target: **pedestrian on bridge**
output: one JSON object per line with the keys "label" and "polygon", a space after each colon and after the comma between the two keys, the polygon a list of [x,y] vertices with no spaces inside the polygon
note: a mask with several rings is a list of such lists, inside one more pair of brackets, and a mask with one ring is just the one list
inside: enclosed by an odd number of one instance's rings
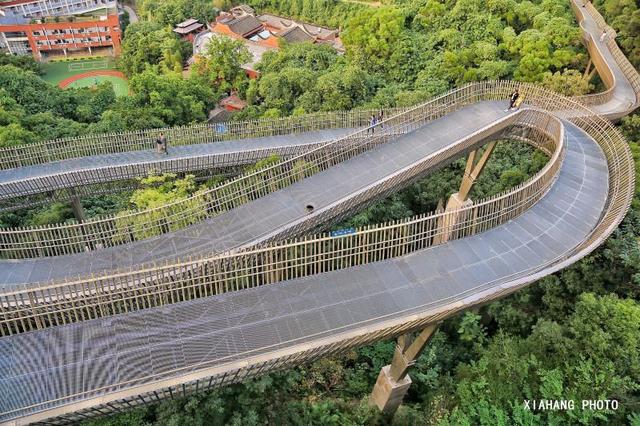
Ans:
{"label": "pedestrian on bridge", "polygon": [[374,114],[373,113],[370,117],[370,126],[368,130],[367,129],[367,134],[368,134],[370,130],[372,134],[375,133],[375,127],[377,123],[377,116]]}
{"label": "pedestrian on bridge", "polygon": [[156,146],[158,154],[159,153],[163,153],[168,156],[167,143],[167,139],[163,132],[160,132],[159,136],[156,141]]}
{"label": "pedestrian on bridge", "polygon": [[517,88],[511,93],[510,98],[510,103],[509,107],[505,112],[509,111],[514,108],[520,96],[518,88]]}
{"label": "pedestrian on bridge", "polygon": [[606,29],[603,29],[603,31],[600,37],[600,42],[604,42],[607,36],[607,32]]}
{"label": "pedestrian on bridge", "polygon": [[382,123],[384,119],[384,114],[383,110],[380,110],[377,117],[377,122],[380,123],[380,127],[381,129],[383,128],[383,124]]}

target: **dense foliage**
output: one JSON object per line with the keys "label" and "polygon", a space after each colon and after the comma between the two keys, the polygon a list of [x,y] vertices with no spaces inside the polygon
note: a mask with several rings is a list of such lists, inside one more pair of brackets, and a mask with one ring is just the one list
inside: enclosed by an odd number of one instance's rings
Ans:
{"label": "dense foliage", "polygon": [[136,3],[140,17],[146,20],[155,22],[165,26],[173,26],[190,18],[194,18],[203,23],[212,22],[217,15],[220,9],[212,7],[212,2],[205,0],[138,0]]}
{"label": "dense foliage", "polygon": [[46,83],[32,71],[23,70],[12,65],[2,65],[0,69],[0,147],[10,146],[67,136],[75,136],[90,131],[103,112],[115,102],[115,94],[110,84],[101,84],[96,90],[80,89],[63,91]]}
{"label": "dense foliage", "polygon": [[[467,82],[508,78],[539,83],[568,95],[583,94],[594,88],[579,72],[586,64],[585,52],[581,45],[579,32],[567,2],[548,0],[537,2],[514,0],[442,0],[398,1],[387,6],[375,8],[357,4],[357,11],[346,20],[341,20],[341,37],[347,49],[346,56],[339,56],[327,46],[304,44],[285,46],[282,50],[264,55],[260,69],[262,78],[252,83],[245,95],[251,106],[242,117],[275,116],[360,107],[403,106],[413,104]],[[288,0],[254,2],[254,4],[279,13],[301,17],[316,15],[306,12],[312,2]],[[317,8],[329,16],[339,12],[342,2],[325,1]]]}
{"label": "dense foliage", "polygon": [[335,28],[340,28],[347,21],[358,13],[367,9],[367,6],[359,3],[339,0],[249,0],[245,2],[259,10],[293,18],[308,22]]}

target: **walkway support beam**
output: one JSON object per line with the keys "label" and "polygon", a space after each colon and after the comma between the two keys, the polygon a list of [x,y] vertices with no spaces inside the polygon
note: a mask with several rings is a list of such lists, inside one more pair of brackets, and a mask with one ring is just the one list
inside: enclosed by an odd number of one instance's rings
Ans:
{"label": "walkway support beam", "polygon": [[477,150],[473,151],[469,154],[463,178],[458,193],[458,197],[461,201],[465,201],[468,197],[473,185],[478,177],[484,169],[498,141],[492,141],[487,146],[481,157],[480,157],[476,163],[475,159],[477,155]]}
{"label": "walkway support beam", "polygon": [[455,230],[457,224],[463,220],[457,213],[450,213],[466,207],[471,207],[473,203],[468,196],[475,182],[484,169],[498,141],[491,141],[486,147],[480,158],[476,160],[478,154],[478,150],[474,150],[469,153],[462,181],[458,192],[451,195],[448,200],[445,209],[444,214],[440,219],[438,228],[443,231],[434,236],[434,244],[438,244],[448,242]]}
{"label": "walkway support beam", "polygon": [[71,206],[75,219],[80,223],[86,222],[86,216],[79,197],[75,189],[71,188],[69,191],[71,198],[70,197]]}
{"label": "walkway support beam", "polygon": [[408,374],[409,368],[414,365],[416,360],[421,354],[435,332],[439,324],[435,323],[426,327],[412,340],[410,334],[401,335],[398,339],[393,358],[391,364],[382,368],[369,399],[369,404],[376,407],[386,415],[393,416],[400,405],[412,382]]}
{"label": "walkway support beam", "polygon": [[583,74],[583,79],[588,81],[587,76],[591,77],[590,76],[591,73],[590,73],[593,63],[591,57],[590,57],[588,61],[587,65]]}

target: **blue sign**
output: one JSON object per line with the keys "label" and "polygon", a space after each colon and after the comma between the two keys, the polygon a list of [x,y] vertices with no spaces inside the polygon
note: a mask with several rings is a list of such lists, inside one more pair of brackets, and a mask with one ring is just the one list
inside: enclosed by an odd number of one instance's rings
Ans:
{"label": "blue sign", "polygon": [[331,237],[340,237],[356,233],[356,229],[354,228],[347,228],[338,230],[335,231],[331,231],[330,234]]}
{"label": "blue sign", "polygon": [[215,125],[215,128],[216,132],[221,133],[226,133],[227,131],[227,129],[225,125],[221,123],[219,123]]}

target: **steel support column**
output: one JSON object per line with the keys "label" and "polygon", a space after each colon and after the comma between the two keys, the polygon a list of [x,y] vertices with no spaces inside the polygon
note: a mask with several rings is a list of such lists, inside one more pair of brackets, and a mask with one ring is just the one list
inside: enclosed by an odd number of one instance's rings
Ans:
{"label": "steel support column", "polygon": [[495,147],[497,141],[492,141],[487,146],[479,160],[475,163],[475,158],[477,155],[477,150],[470,153],[467,162],[462,182],[459,190],[457,194],[460,201],[466,201],[474,183],[483,170]]}
{"label": "steel support column", "polygon": [[433,335],[439,324],[436,323],[428,326],[424,329],[412,340],[410,334],[401,335],[398,339],[397,344],[391,364],[382,368],[369,399],[369,404],[377,406],[385,415],[392,416],[401,404],[403,399],[411,384],[411,380],[408,374],[409,368],[414,365],[416,360],[420,355]]}
{"label": "steel support column", "polygon": [[590,57],[587,65],[583,74],[583,79],[587,80],[587,76],[590,76],[591,66],[592,68],[593,63],[591,58]]}

